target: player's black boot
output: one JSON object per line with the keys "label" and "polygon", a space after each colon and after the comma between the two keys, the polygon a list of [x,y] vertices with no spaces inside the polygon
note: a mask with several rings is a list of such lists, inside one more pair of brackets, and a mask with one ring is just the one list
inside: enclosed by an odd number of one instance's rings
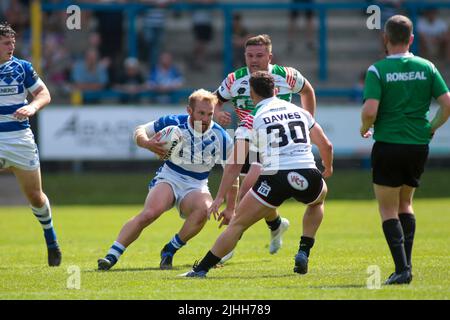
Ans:
{"label": "player's black boot", "polygon": [[98,259],[98,270],[102,270],[104,271],[108,270],[114,266],[117,262],[117,258],[112,255],[108,255],[104,258]]}
{"label": "player's black boot", "polygon": [[173,254],[172,252],[164,251],[164,247],[161,251],[160,256],[161,256],[160,269],[163,270],[169,270],[173,268],[172,263],[173,258]]}
{"label": "player's black boot", "polygon": [[62,256],[61,251],[59,247],[54,247],[56,248],[48,248],[48,265],[52,267],[54,266],[58,266],[61,264]]}
{"label": "player's black boot", "polygon": [[294,272],[297,273],[302,274],[306,274],[308,271],[308,258],[307,254],[303,251],[299,251],[295,257],[295,263]]}
{"label": "player's black boot", "polygon": [[400,273],[392,273],[389,278],[388,278],[384,284],[386,285],[401,284],[409,284],[412,280],[412,274],[410,270],[406,270]]}

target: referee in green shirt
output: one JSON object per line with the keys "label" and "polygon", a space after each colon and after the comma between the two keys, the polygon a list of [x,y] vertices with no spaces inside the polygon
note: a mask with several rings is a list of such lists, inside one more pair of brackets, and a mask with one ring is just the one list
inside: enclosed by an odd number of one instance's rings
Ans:
{"label": "referee in green shirt", "polygon": [[[414,39],[412,22],[405,16],[397,15],[390,18],[384,26],[384,41],[388,56],[370,66],[366,74],[362,115],[361,136],[368,139],[372,134],[370,128],[374,126],[373,137],[375,141],[372,151],[372,171],[374,190],[382,220],[382,227],[395,264],[395,272],[386,280],[385,284],[408,284],[412,281],[411,259],[415,228],[415,220],[412,202],[414,191],[418,186],[428,155],[428,145],[436,130],[446,122],[450,114],[450,97],[449,90],[436,67],[429,61],[414,55],[408,51]],[[431,98],[435,98],[441,107],[430,123],[428,117]]]}

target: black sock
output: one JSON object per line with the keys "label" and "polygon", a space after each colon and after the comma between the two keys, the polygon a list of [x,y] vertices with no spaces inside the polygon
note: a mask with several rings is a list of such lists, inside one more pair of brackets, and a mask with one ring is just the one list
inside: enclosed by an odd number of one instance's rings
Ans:
{"label": "black sock", "polygon": [[281,218],[278,214],[277,218],[271,221],[267,221],[266,219],[266,223],[270,229],[272,231],[277,230],[281,223]]}
{"label": "black sock", "polygon": [[213,254],[211,251],[208,251],[208,252],[198,265],[195,268],[194,266],[194,271],[198,272],[199,271],[204,271],[208,272],[210,268],[211,268],[217,264],[221,259]]}
{"label": "black sock", "polygon": [[404,239],[403,230],[399,220],[395,219],[390,219],[383,222],[382,227],[394,261],[395,265],[395,272],[400,273],[409,268],[408,267],[404,244]]}
{"label": "black sock", "polygon": [[299,247],[299,251],[304,251],[309,258],[310,253],[310,249],[313,247],[315,240],[314,238],[307,237],[302,235]]}
{"label": "black sock", "polygon": [[414,214],[408,213],[399,213],[399,217],[402,227],[404,235],[405,240],[404,241],[404,246],[408,265],[411,267],[412,248],[415,234],[416,222]]}

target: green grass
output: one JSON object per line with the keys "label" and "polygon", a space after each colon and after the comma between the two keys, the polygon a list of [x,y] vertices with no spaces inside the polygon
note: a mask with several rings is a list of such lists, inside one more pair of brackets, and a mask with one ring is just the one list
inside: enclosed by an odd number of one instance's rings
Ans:
{"label": "green grass", "polygon": [[[450,199],[418,199],[415,204],[417,215],[417,231],[414,249],[414,281],[408,286],[382,287],[377,290],[366,289],[368,265],[380,266],[382,282],[393,271],[393,264],[382,232],[376,204],[373,200],[327,201],[325,217],[312,252],[309,274],[302,276],[293,273],[293,257],[296,252],[301,231],[301,223],[304,207],[289,201],[280,208],[283,215],[290,219],[291,226],[284,239],[284,245],[278,254],[271,256],[268,252],[269,235],[264,222],[260,222],[246,232],[237,247],[235,255],[224,268],[211,270],[207,279],[190,279],[178,278],[177,274],[188,271],[195,259],[201,259],[210,248],[220,232],[215,221],[210,221],[202,232],[176,255],[174,261],[175,270],[159,271],[159,250],[178,230],[182,222],[175,211],[171,210],[143,232],[140,238],[130,247],[114,269],[108,272],[96,272],[96,260],[105,254],[124,222],[140,210],[140,205],[106,206],[54,206],[55,223],[63,252],[63,262],[60,268],[50,268],[46,266],[46,256],[42,231],[27,207],[0,207],[0,299],[284,299],[450,299],[450,247],[448,243],[450,236]],[[81,270],[81,286],[79,290],[67,288],[68,266],[77,265]]]}
{"label": "green grass", "polygon": [[[44,189],[53,203],[57,205],[78,204],[100,204],[104,205],[119,204],[136,204],[143,203],[147,193],[148,182],[153,178],[155,170],[152,169],[145,173],[95,173],[73,174],[53,174],[43,173],[43,179]],[[327,182],[329,189],[328,199],[373,199],[373,192],[371,182],[371,173],[367,170],[346,170],[338,169]],[[415,198],[444,198],[449,196],[448,185],[450,178],[450,169],[429,169],[423,174],[420,187],[415,194]],[[211,191],[214,195],[220,183],[222,170],[214,170],[210,176],[209,183]],[[115,197],[111,195],[120,195]]]}

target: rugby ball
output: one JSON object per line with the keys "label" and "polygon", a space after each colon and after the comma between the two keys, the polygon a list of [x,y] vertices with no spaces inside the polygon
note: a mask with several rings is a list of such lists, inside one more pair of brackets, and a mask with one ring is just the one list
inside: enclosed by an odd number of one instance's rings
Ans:
{"label": "rugby ball", "polygon": [[177,154],[182,148],[183,134],[181,130],[178,126],[167,126],[158,132],[162,134],[158,142],[164,142],[163,148],[166,150],[166,153],[162,160],[166,160],[170,158],[173,154]]}

